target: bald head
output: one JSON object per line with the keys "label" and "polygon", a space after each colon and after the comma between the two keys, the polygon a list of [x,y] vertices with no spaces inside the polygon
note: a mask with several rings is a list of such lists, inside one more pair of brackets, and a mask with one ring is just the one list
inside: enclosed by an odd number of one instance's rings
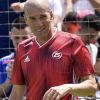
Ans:
{"label": "bald head", "polygon": [[32,12],[33,10],[36,11],[38,10],[38,11],[42,10],[51,11],[49,7],[48,0],[27,0],[27,2],[26,2],[24,7],[24,11],[28,11],[26,10],[32,8]]}
{"label": "bald head", "polygon": [[47,1],[49,0],[28,0],[25,5],[24,9],[26,22],[31,28],[32,31],[36,36],[41,37],[40,34],[43,33],[42,36],[43,37],[45,37],[46,33],[50,32],[53,28],[54,22],[54,15],[53,15],[51,10],[50,9]]}

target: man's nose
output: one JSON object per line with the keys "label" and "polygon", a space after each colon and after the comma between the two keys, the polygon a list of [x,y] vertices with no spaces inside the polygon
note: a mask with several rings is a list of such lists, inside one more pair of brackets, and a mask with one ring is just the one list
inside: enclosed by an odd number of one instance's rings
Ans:
{"label": "man's nose", "polygon": [[43,24],[43,22],[42,21],[38,19],[37,21],[37,25],[42,26]]}

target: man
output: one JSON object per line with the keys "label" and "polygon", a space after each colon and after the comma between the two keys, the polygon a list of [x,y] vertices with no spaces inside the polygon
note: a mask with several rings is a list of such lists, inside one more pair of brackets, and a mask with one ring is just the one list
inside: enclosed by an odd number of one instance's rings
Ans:
{"label": "man", "polygon": [[68,32],[74,34],[78,34],[80,29],[80,19],[77,14],[76,12],[69,12],[64,18],[62,24],[62,29],[64,32]]}
{"label": "man", "polygon": [[[14,47],[15,51],[16,50],[18,43],[21,42],[21,41],[26,39],[30,37],[31,36],[31,32],[30,28],[26,25],[23,17],[19,17],[17,18],[13,21],[13,22],[11,26],[11,32],[9,32],[9,36],[13,43]],[[0,97],[2,97],[2,98],[9,95],[9,94],[11,90],[11,84],[9,82],[9,78],[11,78],[7,76],[6,67],[7,69],[7,64],[10,63],[13,65],[10,67],[14,67],[13,66],[14,53],[11,53],[11,54],[0,59],[0,85],[1,83],[0,88]]]}
{"label": "man", "polygon": [[[79,15],[78,17],[78,14],[74,12],[71,12],[67,15],[66,15],[63,21],[62,26],[62,30],[66,32],[69,32],[73,34],[73,33],[81,36],[83,40],[83,41],[87,46],[90,52],[92,60],[93,60],[93,64],[94,66],[96,62],[97,52],[97,48],[93,43],[93,41],[95,41],[97,36],[98,36],[100,30],[99,28],[100,26],[99,17],[95,15],[88,12],[88,16],[86,12],[86,14],[83,18],[83,21],[80,17]],[[91,47],[92,51],[90,51],[90,46],[93,46]],[[82,22],[81,26],[80,23],[80,22]],[[81,11],[81,15],[83,14]]]}
{"label": "man", "polygon": [[[0,47],[0,58],[9,54],[9,48],[8,50],[9,46],[9,41],[8,43],[9,39],[10,38],[4,37],[8,35],[8,31],[10,26],[10,22],[11,24],[13,20],[17,17],[21,15],[22,14],[17,14],[13,11],[10,9],[9,5],[10,5],[15,2],[18,2],[19,0],[4,0],[0,0],[0,44],[1,42]],[[20,2],[24,2],[26,0],[20,0],[20,1]],[[6,47],[6,51],[5,49]]]}
{"label": "man", "polygon": [[93,63],[94,66],[96,62],[97,52],[97,47],[93,44],[94,40],[95,42],[98,35],[99,35],[100,27],[100,18],[97,16],[93,14],[88,14],[90,15],[85,16],[82,21],[81,26],[82,24],[82,28],[80,34],[80,35],[82,38],[84,42],[87,46],[87,47],[89,50]]}
{"label": "man", "polygon": [[[25,18],[27,23],[31,28],[35,36],[28,40],[19,44],[16,55],[13,72],[12,77],[13,89],[11,94],[9,98],[9,100],[22,100],[24,94],[25,88],[26,87],[27,87],[26,94],[26,100],[71,100],[71,95],[93,95],[95,92],[97,87],[94,75],[93,76],[94,72],[93,67],[87,50],[82,42],[78,36],[62,32],[55,31],[53,26],[54,24],[53,16],[52,12],[49,8],[49,6],[45,3],[45,0],[43,0],[40,4],[39,0],[31,1],[33,0],[28,0],[25,5],[24,11],[25,13]],[[82,82],[78,84],[74,84],[73,81],[73,71],[74,71],[77,77],[77,79],[79,79],[84,82]]]}

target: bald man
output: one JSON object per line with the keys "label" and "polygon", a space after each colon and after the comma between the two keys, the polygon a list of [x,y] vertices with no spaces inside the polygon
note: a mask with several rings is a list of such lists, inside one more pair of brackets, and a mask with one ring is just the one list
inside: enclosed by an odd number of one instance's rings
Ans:
{"label": "bald man", "polygon": [[[58,30],[61,30],[61,23],[65,15],[72,10],[72,0],[47,0],[50,8],[53,12],[55,18],[54,22],[55,20],[55,26],[58,27]],[[25,2],[20,3],[22,2],[16,2],[11,4],[11,8],[16,12],[22,12],[24,9]]]}
{"label": "bald man", "polygon": [[[25,18],[27,23],[31,28],[31,29],[35,36],[19,44],[18,48],[17,49],[12,78],[12,82],[13,86],[12,92],[9,98],[9,100],[22,100],[24,94],[25,88],[26,86],[26,100],[72,100],[72,95],[82,95],[80,96],[92,95],[94,94],[97,88],[96,80],[95,79],[94,75],[94,71],[89,54],[85,46],[79,37],[75,35],[71,35],[71,34],[58,31],[54,28],[54,16],[48,5],[47,6],[46,0],[42,0],[40,3],[40,0],[36,0],[34,1],[30,0],[26,2],[24,10],[25,14]],[[73,76],[74,74],[75,72],[76,78],[77,80],[81,80],[81,83],[74,84]]]}

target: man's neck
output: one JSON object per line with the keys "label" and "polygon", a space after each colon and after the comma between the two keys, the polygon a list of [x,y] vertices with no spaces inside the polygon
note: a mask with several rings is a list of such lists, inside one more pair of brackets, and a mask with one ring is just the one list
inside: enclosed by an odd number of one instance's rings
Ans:
{"label": "man's neck", "polygon": [[47,36],[41,37],[42,36],[38,37],[40,36],[36,37],[36,39],[40,45],[42,45],[46,42],[53,36],[54,36],[55,32],[56,34],[56,29],[54,27],[54,29],[48,32],[49,33],[45,35]]}
{"label": "man's neck", "polygon": [[37,37],[36,39],[40,45],[42,45],[50,39],[44,37],[44,38]]}

